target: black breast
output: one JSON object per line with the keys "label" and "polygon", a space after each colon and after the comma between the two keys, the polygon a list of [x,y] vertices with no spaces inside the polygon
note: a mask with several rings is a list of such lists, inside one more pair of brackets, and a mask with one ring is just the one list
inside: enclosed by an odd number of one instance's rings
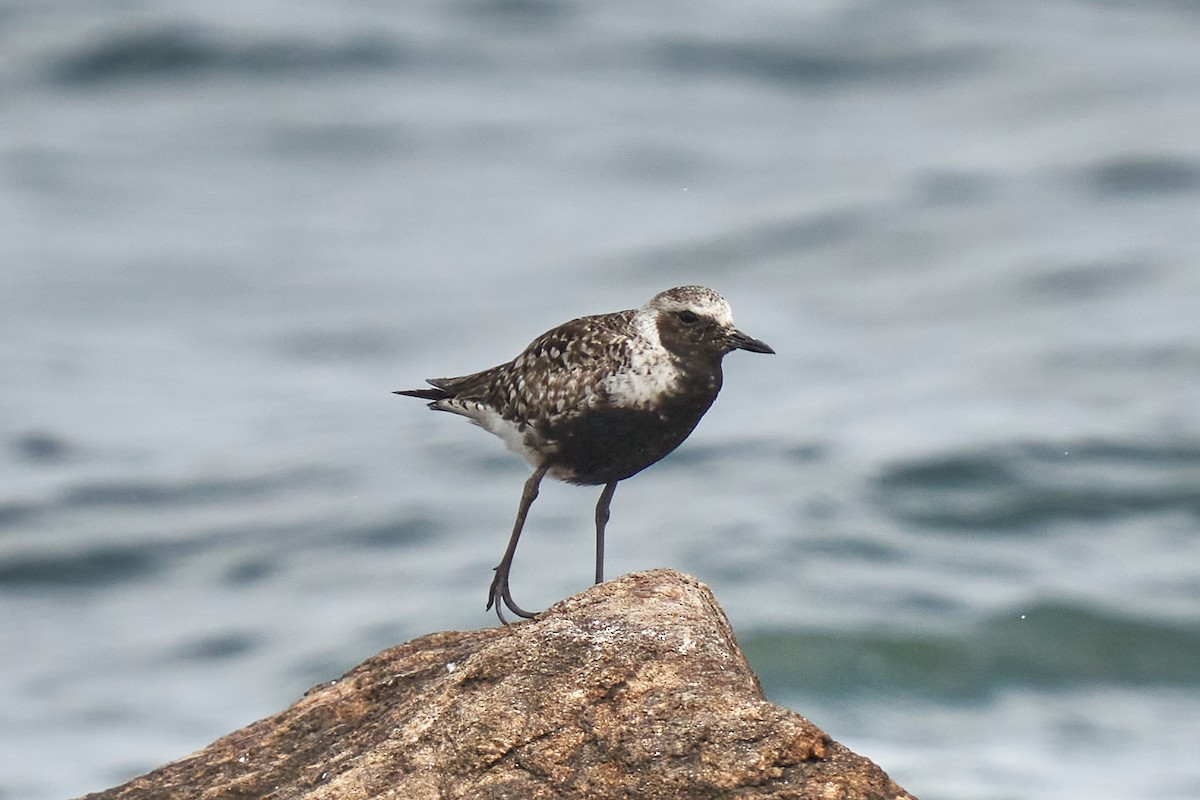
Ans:
{"label": "black breast", "polygon": [[588,409],[584,414],[565,416],[545,425],[541,431],[546,440],[554,444],[555,453],[550,460],[556,476],[576,484],[602,484],[630,477],[666,456],[684,441],[711,405],[717,394],[716,388],[710,391],[677,395],[666,399],[659,407],[648,409],[605,407]]}

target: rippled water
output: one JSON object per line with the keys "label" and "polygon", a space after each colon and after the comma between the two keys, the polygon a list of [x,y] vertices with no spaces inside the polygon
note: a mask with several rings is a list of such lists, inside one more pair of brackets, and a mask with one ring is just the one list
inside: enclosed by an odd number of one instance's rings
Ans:
{"label": "rippled water", "polygon": [[[0,370],[0,731],[0,798],[62,798],[114,785],[277,709],[383,648],[430,631],[493,624],[482,608],[527,469],[479,430],[389,392],[505,361],[540,331],[576,315],[634,307],[669,285],[704,282],[729,297],[741,328],[775,346],[778,356],[730,355],[723,395],[687,444],[615,494],[607,573],[670,565],[708,582],[727,611],[767,692],[877,762],[920,798],[1193,798],[1199,795],[1200,675],[1200,227],[1200,10],[1187,3],[766,2],[723,4],[481,2],[91,5],[54,0],[0,7],[0,208]],[[541,608],[588,585],[593,490],[548,483],[534,507],[512,578],[519,603]]]}

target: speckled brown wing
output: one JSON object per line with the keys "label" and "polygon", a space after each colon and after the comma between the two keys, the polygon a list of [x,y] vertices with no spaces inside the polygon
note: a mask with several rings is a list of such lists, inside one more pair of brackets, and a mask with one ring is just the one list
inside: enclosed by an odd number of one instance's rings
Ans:
{"label": "speckled brown wing", "polygon": [[461,379],[435,384],[446,390],[459,389],[459,397],[469,396],[480,400],[495,409],[506,419],[519,423],[544,420],[583,409],[600,397],[600,384],[613,370],[622,368],[628,361],[634,310],[609,314],[583,317],[563,324],[539,336],[520,354],[507,364]]}

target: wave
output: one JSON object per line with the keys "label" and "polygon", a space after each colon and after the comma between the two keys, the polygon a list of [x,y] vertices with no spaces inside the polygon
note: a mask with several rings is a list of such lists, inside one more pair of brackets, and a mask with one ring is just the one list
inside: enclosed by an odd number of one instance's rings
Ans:
{"label": "wave", "polygon": [[939,79],[967,71],[980,60],[980,52],[967,49],[920,49],[896,50],[878,46],[842,47],[826,44],[758,40],[741,42],[702,41],[697,39],[677,39],[657,46],[657,60],[662,67],[676,73],[695,74],[723,74],[775,85],[798,88],[819,87],[841,84],[913,82]]}
{"label": "wave", "polygon": [[1200,165],[1194,160],[1179,156],[1133,153],[1115,157],[1096,163],[1086,170],[1085,177],[1094,193],[1101,198],[1106,197],[1129,195],[1135,196],[1161,194],[1170,194],[1200,190]]}
{"label": "wave", "polygon": [[1200,630],[1182,623],[1120,616],[1107,610],[1050,601],[1017,610],[998,613],[969,628],[942,635],[894,632],[768,631],[738,636],[745,653],[767,689],[803,687],[806,692],[841,693],[900,692],[967,699],[980,697],[1002,687],[1023,686],[1058,689],[1097,684],[1188,686],[1200,684]]}
{"label": "wave", "polygon": [[149,546],[144,544],[95,547],[81,552],[47,552],[35,554],[8,556],[0,566],[0,591],[43,591],[47,589],[92,589],[127,583],[150,577],[164,570],[177,555],[177,547],[168,545]]}
{"label": "wave", "polygon": [[986,530],[1024,530],[1062,519],[1099,520],[1137,514],[1178,511],[1200,515],[1200,443],[1131,443],[1092,441],[1073,444],[1025,444],[946,454],[889,465],[873,480],[872,501],[888,515],[906,523],[943,529]]}
{"label": "wave", "polygon": [[48,72],[58,84],[74,87],[134,80],[171,79],[211,73],[276,76],[280,74],[392,68],[404,61],[402,49],[396,41],[377,34],[357,34],[329,43],[292,39],[239,38],[195,27],[167,26],[151,29],[109,33],[51,61]]}

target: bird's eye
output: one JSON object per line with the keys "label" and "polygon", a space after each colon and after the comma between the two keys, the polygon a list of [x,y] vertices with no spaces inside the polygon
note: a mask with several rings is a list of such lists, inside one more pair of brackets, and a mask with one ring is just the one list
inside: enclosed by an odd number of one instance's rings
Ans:
{"label": "bird's eye", "polygon": [[697,314],[689,310],[683,310],[678,313],[678,319],[685,324],[690,325],[698,321],[699,318]]}

